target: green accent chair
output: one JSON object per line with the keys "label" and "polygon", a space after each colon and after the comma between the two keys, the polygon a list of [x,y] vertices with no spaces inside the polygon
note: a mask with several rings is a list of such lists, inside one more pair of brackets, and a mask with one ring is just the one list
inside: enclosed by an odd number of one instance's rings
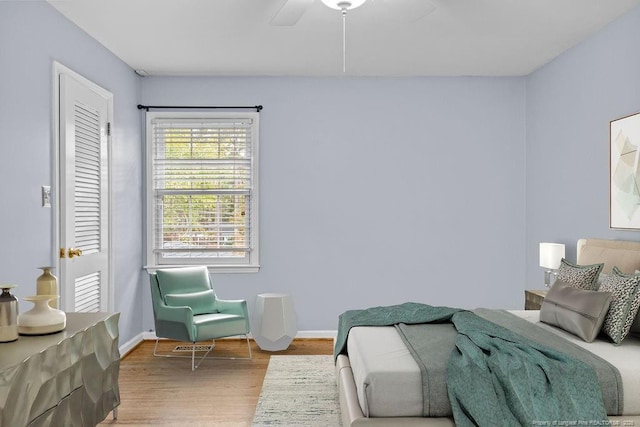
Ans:
{"label": "green accent chair", "polygon": [[[246,300],[224,300],[218,299],[212,286],[206,265],[182,268],[159,269],[154,273],[150,273],[150,284],[156,333],[157,338],[154,349],[154,356],[171,357],[188,357],[157,353],[159,338],[171,339],[191,343],[191,354],[192,370],[196,369],[209,354],[215,345],[215,339],[226,337],[243,335],[247,341],[249,357],[231,357],[231,359],[252,359],[252,354],[248,336],[250,327]],[[195,363],[196,342],[212,340],[212,344],[205,348],[206,352],[199,361]]]}

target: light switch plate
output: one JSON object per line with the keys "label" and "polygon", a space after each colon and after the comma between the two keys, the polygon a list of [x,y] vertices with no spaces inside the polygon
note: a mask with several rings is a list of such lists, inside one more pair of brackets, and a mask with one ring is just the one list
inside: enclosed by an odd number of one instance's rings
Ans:
{"label": "light switch plate", "polygon": [[51,187],[47,185],[43,185],[42,188],[42,206],[45,207],[51,207]]}

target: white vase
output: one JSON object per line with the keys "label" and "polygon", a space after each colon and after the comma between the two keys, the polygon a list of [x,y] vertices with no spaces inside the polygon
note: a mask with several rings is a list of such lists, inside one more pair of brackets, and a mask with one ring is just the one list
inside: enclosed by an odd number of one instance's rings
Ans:
{"label": "white vase", "polygon": [[[58,295],[58,281],[56,276],[51,273],[51,269],[54,267],[48,266],[40,267],[38,268],[44,271],[36,280],[37,286],[37,295]],[[58,307],[58,298],[54,298],[49,301],[49,305],[56,310]]]}
{"label": "white vase", "polygon": [[49,302],[53,299],[57,299],[58,295],[36,295],[22,298],[26,301],[34,303],[34,307],[29,311],[19,314],[17,321],[19,334],[24,335],[41,335],[54,333],[63,330],[66,326],[66,315],[63,311],[50,307]]}

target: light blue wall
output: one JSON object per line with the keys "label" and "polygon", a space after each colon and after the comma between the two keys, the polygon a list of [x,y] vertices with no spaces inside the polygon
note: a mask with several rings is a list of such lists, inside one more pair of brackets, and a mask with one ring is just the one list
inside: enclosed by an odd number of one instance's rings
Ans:
{"label": "light blue wall", "polygon": [[[120,321],[121,342],[125,342],[141,332],[142,319],[141,228],[141,127],[140,114],[136,108],[140,89],[139,79],[129,67],[43,1],[0,1],[0,270],[0,283],[14,283],[19,285],[15,292],[20,297],[35,294],[35,281],[40,272],[35,268],[53,263],[53,210],[41,207],[40,185],[54,185],[52,119],[52,66],[54,59],[114,93],[114,133],[112,149],[112,216],[114,251],[114,280],[117,294],[115,308],[122,313]],[[27,304],[21,302],[20,310],[28,310]]]}
{"label": "light blue wall", "polygon": [[640,232],[609,230],[609,121],[640,111],[640,6],[603,29],[593,37],[562,55],[541,69],[526,78],[526,283],[528,288],[541,288],[543,281],[543,271],[538,265],[538,243],[545,241],[558,242],[567,244],[567,257],[575,262],[575,245],[578,238],[587,237],[640,240]]}
{"label": "light blue wall", "polygon": [[0,210],[0,267],[2,282],[19,283],[18,297],[35,293],[36,266],[51,263],[53,225],[52,210],[40,207],[40,185],[53,183],[52,116],[52,61],[58,61],[114,93],[115,105],[115,128],[112,166],[114,263],[117,310],[122,312],[120,327],[123,342],[152,327],[146,277],[142,275],[141,116],[135,106],[138,102],[188,104],[264,104],[261,132],[261,198],[262,270],[256,274],[223,275],[216,279],[221,297],[247,298],[252,306],[256,294],[269,290],[293,294],[302,329],[335,329],[338,314],[346,309],[413,300],[432,303],[515,308],[521,306],[521,286],[511,278],[523,276],[524,184],[524,81],[518,78],[333,79],[243,78],[147,78],[141,81],[127,66],[44,2],[0,2],[0,121],[0,175],[4,209]]}
{"label": "light blue wall", "polygon": [[56,60],[115,93],[115,130],[112,166],[116,309],[122,312],[120,328],[123,342],[152,326],[146,278],[142,273],[141,116],[135,104],[264,104],[261,116],[261,272],[254,274],[228,274],[215,277],[221,297],[248,299],[252,307],[256,294],[267,291],[288,292],[294,297],[301,330],[335,329],[338,314],[347,309],[412,300],[445,305],[521,308],[524,276],[527,288],[540,288],[542,273],[537,265],[537,245],[541,240],[569,243],[569,258],[575,256],[574,240],[584,236],[638,239],[638,233],[608,230],[608,123],[612,119],[640,111],[640,59],[634,41],[640,39],[640,7],[527,78],[138,78],[131,69],[44,2],[0,2],[0,181],[3,207],[0,211],[0,282],[19,283],[18,297],[34,293],[38,266],[52,262],[52,210],[40,208],[40,185],[52,183],[52,61]]}
{"label": "light blue wall", "polygon": [[[260,134],[261,271],[256,274],[229,274],[216,276],[216,288],[222,298],[246,298],[253,307],[256,293],[283,292],[291,294],[298,314],[300,330],[336,329],[338,315],[346,309],[413,301],[447,305],[519,308],[523,306],[524,243],[524,78],[173,78],[149,77],[142,79],[142,102],[151,105],[263,105]],[[149,302],[145,304],[145,329],[152,327]]]}

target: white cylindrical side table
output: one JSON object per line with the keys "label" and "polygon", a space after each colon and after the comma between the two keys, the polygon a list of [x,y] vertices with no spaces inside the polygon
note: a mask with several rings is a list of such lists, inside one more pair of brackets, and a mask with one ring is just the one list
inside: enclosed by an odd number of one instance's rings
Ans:
{"label": "white cylindrical side table", "polygon": [[256,315],[252,330],[252,336],[260,348],[267,351],[278,351],[287,349],[293,340],[297,332],[297,322],[292,299],[290,295],[274,293],[267,293],[263,294],[259,294],[256,299]]}

